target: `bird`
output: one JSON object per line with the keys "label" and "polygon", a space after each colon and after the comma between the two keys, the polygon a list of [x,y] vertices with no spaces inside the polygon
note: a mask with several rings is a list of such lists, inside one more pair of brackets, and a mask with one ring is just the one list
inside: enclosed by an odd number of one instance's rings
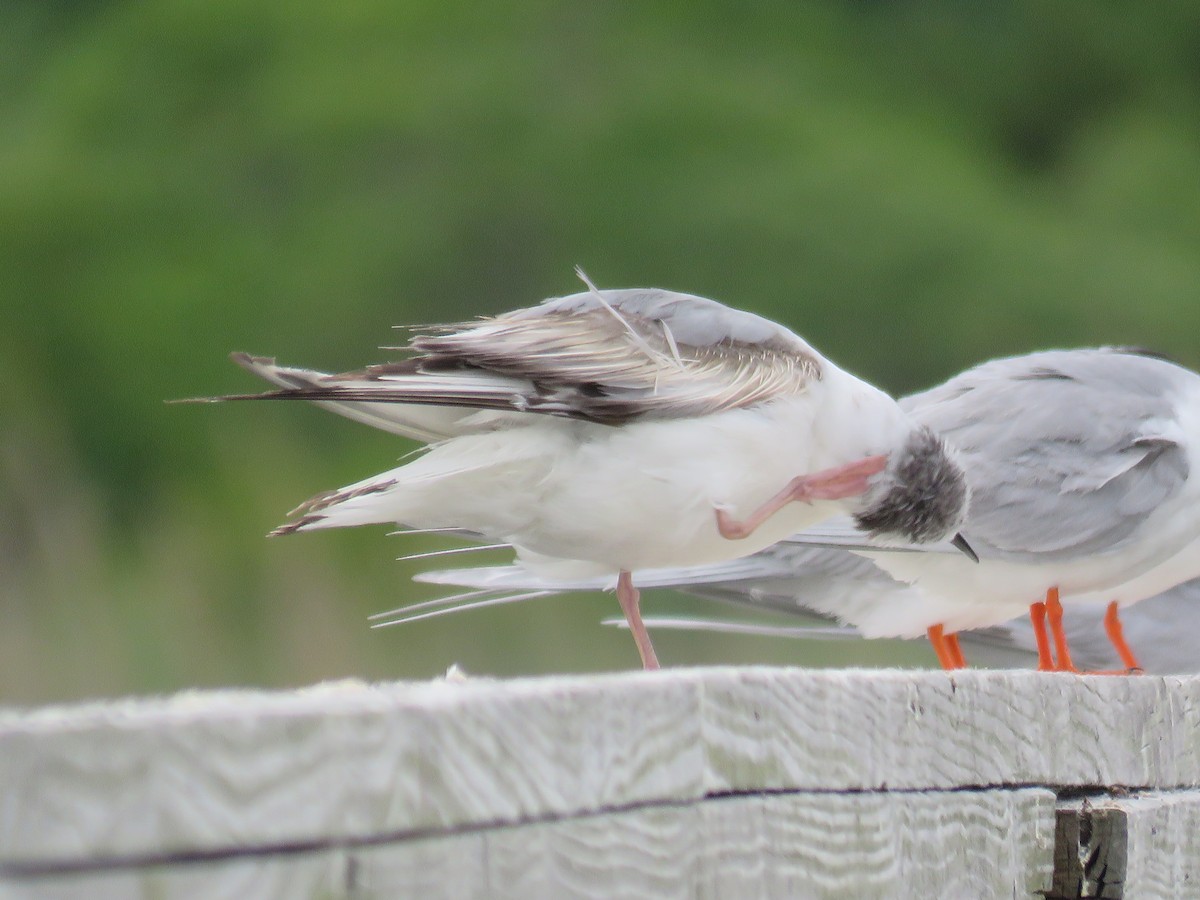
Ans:
{"label": "bird", "polygon": [[[1200,622],[1200,577],[1172,587],[1127,609],[1122,617],[1126,637],[1139,648],[1137,670],[1152,675],[1182,675],[1200,672],[1200,651],[1192,637],[1191,622]],[[836,621],[823,610],[840,605],[847,587],[844,580],[819,571],[779,573],[778,560],[770,561],[771,548],[747,559],[763,561],[761,571],[750,575],[750,566],[742,566],[742,578],[721,579],[706,583],[695,582],[674,587],[690,594],[747,608]],[[1128,662],[1105,637],[1105,625],[1111,614],[1111,605],[1072,603],[1065,609],[1064,624],[1076,663],[1089,671],[1127,672]],[[688,630],[808,639],[862,638],[862,634],[851,626],[782,626],[774,623],[736,621],[718,617],[694,616],[686,617],[647,617],[644,624],[650,629]],[[975,656],[1002,667],[1024,666],[1037,661],[1037,642],[1028,616],[1022,615],[1003,624],[960,633],[962,644]],[[861,572],[869,581],[884,573],[868,568]],[[845,561],[849,555],[837,552],[830,557]]]}
{"label": "bird", "polygon": [[[1131,660],[1103,636],[1112,619],[1112,604],[1070,604],[1065,611],[1064,623],[1076,664],[1086,669],[1102,671],[1120,671],[1132,668],[1152,675],[1189,674],[1200,672],[1200,651],[1192,637],[1191,623],[1200,617],[1200,577],[1177,585],[1124,610],[1121,615],[1124,634],[1130,645],[1138,648],[1136,660]],[[1023,653],[1027,656],[1036,654],[1036,643],[1028,618],[1022,617],[996,627],[963,634],[975,648],[972,653]]]}
{"label": "bird", "polygon": [[[1200,479],[1189,478],[1200,452],[1200,375],[1144,351],[1125,348],[1086,348],[1040,352],[983,363],[928,391],[900,399],[902,408],[958,448],[971,490],[970,510],[962,532],[981,560],[968,566],[942,547],[887,549],[848,520],[828,520],[786,540],[812,552],[775,547],[762,554],[777,578],[804,578],[803,605],[851,625],[866,637],[929,637],[944,668],[965,665],[956,633],[996,625],[1029,611],[1043,669],[1075,669],[1061,621],[1063,598],[1072,604],[1107,604],[1104,625],[1128,670],[1139,664],[1122,635],[1118,610],[1200,575]],[[746,573],[748,560],[737,570],[722,570],[719,562],[700,569],[643,573],[643,583],[689,584]],[[463,569],[445,582],[473,586],[480,581]],[[1046,606],[1055,611],[1051,623],[1057,660],[1051,652],[1045,628]],[[833,585],[827,593],[813,588],[816,575]],[[508,576],[509,587],[538,580]],[[495,573],[487,583],[494,591],[500,585]]]}
{"label": "bird", "polygon": [[[1125,634],[1139,649],[1137,671],[1155,675],[1186,675],[1200,672],[1200,651],[1192,637],[1191,622],[1200,622],[1200,579],[1193,579],[1136,604],[1122,615]],[[807,606],[813,590],[820,591],[820,576],[810,578],[764,576],[757,578],[676,587],[690,594],[739,606],[831,621],[835,620]],[[787,626],[761,621],[746,622],[713,616],[647,617],[643,620],[650,631],[667,629],[817,640],[862,638],[862,633],[850,626]],[[1073,660],[1087,671],[1127,672],[1127,661],[1105,637],[1104,626],[1111,613],[1107,605],[1071,604],[1065,610],[1063,626],[1071,642]],[[1022,667],[1038,662],[1037,642],[1028,616],[1023,615],[1003,624],[960,633],[961,642],[974,658],[981,658],[991,666]],[[618,624],[610,618],[605,625]]]}
{"label": "bird", "polygon": [[[892,602],[919,600],[919,589],[896,580],[864,557],[842,550],[783,542],[745,558],[686,569],[647,570],[639,575],[642,588],[669,588],[743,609],[774,612],[831,623],[855,620],[865,623],[862,629],[847,624],[790,626],[704,615],[644,618],[648,630],[682,630],[819,640],[895,637],[893,628],[872,616]],[[1087,670],[1114,672],[1134,669],[1157,675],[1200,673],[1200,651],[1191,637],[1190,622],[1200,622],[1200,576],[1166,590],[1127,609],[1122,616],[1125,636],[1139,650],[1133,667],[1105,637],[1105,627],[1111,617],[1111,603],[1069,603],[1063,621],[1076,664]],[[550,585],[517,564],[429,571],[416,576],[420,582],[474,587],[492,603],[516,601],[557,591],[598,591],[611,587],[605,579],[594,578]],[[962,644],[973,657],[1004,667],[1024,666],[1038,662],[1038,644],[1029,618],[1024,612],[1009,622],[959,633]],[[453,613],[470,603],[443,604],[435,612]],[[604,620],[606,625],[624,624],[614,620]]]}
{"label": "bird", "polygon": [[521,563],[551,580],[596,575],[615,576],[618,599],[645,668],[658,668],[657,656],[642,623],[633,573],[652,567],[696,565],[748,555],[829,516],[847,514],[865,533],[903,543],[952,541],[965,555],[971,550],[957,533],[970,500],[965,478],[952,449],[928,428],[915,424],[887,394],[834,365],[795,333],[772,321],[701,297],[659,289],[600,290],[578,269],[586,290],[473,322],[416,328],[400,359],[338,374],[279,365],[270,358],[233,353],[233,361],[277,386],[276,390],[200,400],[307,400],[349,418],[428,444],[415,460],[304,502],[272,535],[393,522],[412,529],[455,529],[514,546]]}
{"label": "bird", "polygon": [[[921,614],[940,624],[948,634],[1005,622],[1027,608],[1040,640],[1044,608],[1054,640],[1056,661],[1050,659],[1049,641],[1040,641],[1039,669],[1075,669],[1061,624],[1062,600],[1093,603],[1111,592],[1125,606],[1200,574],[1200,560],[1192,574],[1179,573],[1178,557],[1200,537],[1200,480],[1188,476],[1200,462],[1200,375],[1157,355],[1139,349],[1106,347],[1046,351],[995,360],[974,367],[931,390],[901,400],[904,409],[958,447],[972,490],[972,508],[964,533],[981,558],[979,566],[961,567],[944,554],[872,553],[870,559],[898,580],[920,587],[921,598],[891,611],[898,619]],[[1174,571],[1170,584],[1159,582],[1137,592],[1129,587],[1169,569]],[[858,545],[864,548],[871,538],[858,532]]]}

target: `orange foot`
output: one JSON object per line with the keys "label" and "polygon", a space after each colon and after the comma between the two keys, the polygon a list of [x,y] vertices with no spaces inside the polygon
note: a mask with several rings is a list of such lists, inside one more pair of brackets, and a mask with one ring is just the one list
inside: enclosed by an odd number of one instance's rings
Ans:
{"label": "orange foot", "polygon": [[1108,606],[1104,620],[1105,631],[1125,667],[1124,671],[1117,670],[1112,674],[1141,674],[1143,669],[1124,638],[1122,625],[1119,617],[1118,604],[1114,599]]}
{"label": "orange foot", "polygon": [[1056,586],[1048,589],[1045,602],[1047,620],[1055,648],[1056,662],[1055,671],[1080,672],[1072,661],[1063,624],[1063,608],[1060,601],[1059,590]]}
{"label": "orange foot", "polygon": [[934,650],[943,669],[948,671],[965,668],[966,664],[956,634],[945,635],[943,625],[938,624],[930,627],[927,631],[928,638]]}
{"label": "orange foot", "polygon": [[1046,628],[1046,604],[1040,601],[1030,605],[1030,616],[1036,642],[1038,654],[1038,662],[1037,671],[1044,672],[1055,671],[1055,664],[1050,645],[1050,640]]}

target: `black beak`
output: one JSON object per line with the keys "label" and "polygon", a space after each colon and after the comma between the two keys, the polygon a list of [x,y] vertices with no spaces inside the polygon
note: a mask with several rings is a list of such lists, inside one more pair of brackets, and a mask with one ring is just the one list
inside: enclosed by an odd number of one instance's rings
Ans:
{"label": "black beak", "polygon": [[961,533],[957,533],[950,543],[959,550],[966,556],[975,563],[979,563],[979,557],[972,548]]}

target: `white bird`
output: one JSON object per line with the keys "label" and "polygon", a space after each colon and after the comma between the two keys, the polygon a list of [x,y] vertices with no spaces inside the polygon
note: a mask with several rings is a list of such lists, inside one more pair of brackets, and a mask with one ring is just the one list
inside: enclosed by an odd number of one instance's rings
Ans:
{"label": "white bird", "polygon": [[[791,571],[787,551],[779,557],[772,548],[746,559],[739,573],[710,571],[713,581],[701,582],[702,572],[692,569],[689,583],[672,586],[689,594],[750,608],[835,621],[829,612],[857,599],[872,603],[879,599],[874,590],[912,590],[907,586],[887,582],[888,576],[874,567],[854,568],[849,554],[807,548],[801,552],[823,556],[820,562]],[[1106,637],[1114,609],[1111,605],[1071,604],[1065,610],[1063,622],[1076,664],[1087,670],[1120,672],[1134,668],[1155,675],[1200,673],[1200,647],[1194,639],[1194,625],[1200,626],[1200,578],[1181,583],[1126,610],[1121,617],[1126,639],[1139,650],[1134,667]],[[1022,666],[1038,662],[1037,641],[1028,616],[1023,615],[1000,625],[959,634],[973,658],[979,657],[993,665]],[[646,617],[645,623],[649,629],[689,630],[808,639],[863,637],[854,627],[781,626],[773,623],[733,621],[714,617]],[[662,586],[663,576],[657,572],[652,584]]]}
{"label": "white bird", "polygon": [[[1061,619],[1060,598],[1083,604],[1110,604],[1104,622],[1128,669],[1138,664],[1122,637],[1116,603],[1125,607],[1200,575],[1200,479],[1188,477],[1200,459],[1200,376],[1164,360],[1126,349],[1086,349],[1044,352],[982,364],[929,391],[901,400],[901,407],[959,449],[973,495],[964,534],[982,561],[966,565],[952,554],[934,552],[864,552],[884,573],[845,553],[821,554],[801,560],[778,547],[768,552],[775,568],[777,576],[813,578],[814,559],[824,560],[817,572],[837,587],[823,594],[807,582],[800,596],[804,605],[852,625],[866,637],[914,637],[927,633],[947,668],[963,664],[955,632],[998,625],[1030,609],[1041,641],[1040,668],[1073,668]],[[824,523],[790,539],[805,544],[869,551],[874,541],[849,521]],[[729,575],[717,566],[693,571],[642,573],[642,584],[695,583]],[[1041,623],[1048,605],[1058,654],[1055,664]],[[473,585],[477,581],[463,571],[446,583]],[[537,578],[510,578],[509,583],[537,583]]]}
{"label": "white bird", "polygon": [[[919,634],[914,621],[937,622],[949,633],[1000,624],[1031,608],[1038,633],[1043,599],[1056,645],[1058,664],[1050,663],[1048,646],[1043,645],[1040,667],[1073,668],[1061,622],[1061,598],[1083,603],[1117,600],[1126,606],[1200,574],[1200,558],[1185,551],[1200,538],[1200,478],[1188,477],[1200,464],[1200,375],[1158,357],[1127,349],[1105,348],[1045,352],[988,362],[901,402],[917,421],[934,429],[960,450],[974,500],[964,533],[981,556],[979,566],[961,567],[947,554],[873,553],[871,559],[898,580],[918,586],[920,593],[878,611],[872,625],[901,637]],[[1180,563],[1180,553],[1190,558],[1193,572]],[[860,548],[871,540],[859,533]]]}
{"label": "white bird", "polygon": [[[1200,672],[1200,648],[1194,638],[1192,625],[1200,626],[1200,579],[1195,579],[1138,603],[1121,615],[1125,636],[1138,650],[1136,670],[1155,675],[1182,675]],[[809,607],[807,602],[822,590],[819,577],[812,579],[794,576],[768,576],[677,587],[687,593],[761,611],[768,610],[804,617],[833,620]],[[1076,604],[1066,607],[1063,622],[1075,663],[1086,670],[1116,672],[1130,671],[1128,662],[1104,635],[1111,620],[1111,607]],[[713,616],[647,617],[643,620],[649,630],[682,630],[815,640],[863,638],[853,626],[788,626],[759,621],[738,621]],[[961,642],[973,659],[982,659],[986,664],[1005,667],[1025,666],[1038,663],[1038,644],[1028,616],[1023,615],[1001,625],[960,633]],[[606,625],[619,624],[614,620],[604,620]]]}
{"label": "white bird", "polygon": [[[1137,657],[1132,661],[1105,639],[1105,632],[1112,627],[1112,606],[1073,604],[1065,610],[1064,624],[1076,664],[1088,670],[1115,670],[1138,668],[1151,675],[1188,674],[1200,672],[1200,647],[1195,640],[1193,624],[1200,625],[1200,579],[1193,579],[1142,601],[1122,612],[1121,619],[1125,639],[1131,647],[1137,647]],[[963,637],[984,651],[1023,651],[1027,656],[1037,653],[1035,638],[1027,616],[991,629],[965,633]]]}
{"label": "white bird", "polygon": [[696,565],[748,555],[831,515],[848,514],[865,532],[896,542],[937,542],[953,534],[964,517],[968,496],[962,471],[941,439],[911,421],[888,395],[834,366],[795,334],[770,321],[699,297],[653,289],[598,291],[588,283],[589,290],[472,323],[419,329],[407,348],[409,359],[337,375],[279,366],[272,360],[235,354],[236,362],[282,388],[265,394],[212,399],[304,399],[373,426],[430,443],[425,453],[405,465],[309,500],[275,534],[373,523],[397,523],[417,529],[462,529],[515,547],[523,563],[549,579],[615,574],[619,601],[647,669],[658,665],[642,621],[631,573],[651,567]]}
{"label": "white bird", "polygon": [[[870,621],[879,608],[919,596],[919,589],[897,581],[862,556],[840,550],[792,544],[785,541],[743,559],[685,569],[648,570],[638,574],[642,588],[670,588],[743,608],[817,618],[831,622]],[[1194,639],[1192,623],[1200,627],[1200,582],[1199,578],[1177,585],[1126,610],[1121,617],[1125,640],[1138,649],[1136,660],[1123,656],[1106,635],[1113,626],[1113,605],[1073,603],[1065,609],[1063,623],[1075,663],[1087,670],[1116,671],[1139,669],[1150,674],[1184,674],[1200,672],[1200,648]],[[420,574],[417,581],[478,588],[472,602],[504,603],[557,592],[611,590],[611,582],[601,578],[551,584],[518,565],[440,570]],[[817,640],[865,637],[860,629],[844,624],[833,627],[787,626],[769,622],[732,620],[715,616],[646,617],[644,623],[649,630],[684,630]],[[1003,624],[959,633],[973,659],[980,658],[993,665],[1020,666],[1038,663],[1037,640],[1028,615],[1023,614]],[[455,612],[472,604],[452,598],[433,614]]]}

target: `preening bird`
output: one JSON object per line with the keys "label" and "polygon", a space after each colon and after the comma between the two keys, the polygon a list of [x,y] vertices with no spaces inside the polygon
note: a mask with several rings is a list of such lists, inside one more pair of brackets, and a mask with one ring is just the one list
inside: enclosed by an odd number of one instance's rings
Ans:
{"label": "preening bird", "polygon": [[214,399],[304,399],[358,421],[428,443],[425,452],[402,466],[311,498],[275,534],[392,522],[416,529],[459,529],[514,546],[522,563],[549,580],[599,575],[615,575],[618,598],[646,668],[658,667],[654,650],[643,627],[632,573],[651,567],[700,565],[750,554],[832,515],[846,514],[866,533],[894,542],[932,542],[953,537],[965,514],[969,492],[954,454],[932,430],[914,423],[888,395],[833,365],[793,332],[764,318],[699,297],[656,289],[596,290],[585,278],[586,291],[470,323],[417,329],[401,360],[336,375],[282,366],[269,359],[234,354],[235,361],[279,387],[267,393]]}

